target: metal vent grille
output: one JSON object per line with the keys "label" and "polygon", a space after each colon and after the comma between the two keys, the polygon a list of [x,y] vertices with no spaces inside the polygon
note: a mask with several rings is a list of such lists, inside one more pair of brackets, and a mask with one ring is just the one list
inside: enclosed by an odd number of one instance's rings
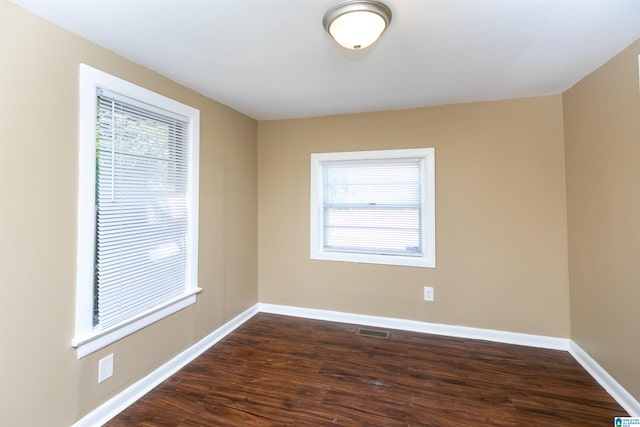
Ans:
{"label": "metal vent grille", "polygon": [[390,335],[389,331],[379,330],[370,329],[366,328],[358,328],[356,332],[357,335],[367,337],[379,338],[384,339],[388,339]]}

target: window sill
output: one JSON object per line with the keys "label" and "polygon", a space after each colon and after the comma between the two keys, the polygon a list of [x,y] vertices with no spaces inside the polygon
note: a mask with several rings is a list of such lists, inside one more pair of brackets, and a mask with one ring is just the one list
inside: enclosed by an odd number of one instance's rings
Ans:
{"label": "window sill", "polygon": [[391,255],[365,254],[361,253],[339,252],[334,252],[319,250],[315,250],[310,254],[310,258],[316,260],[336,261],[347,262],[375,264],[405,266],[427,268],[435,268],[435,257],[430,258],[426,256],[418,257]]}
{"label": "window sill", "polygon": [[82,358],[118,340],[191,305],[196,302],[196,294],[203,290],[200,288],[196,288],[172,299],[163,304],[146,311],[120,324],[116,325],[104,330],[95,330],[86,335],[75,337],[72,341],[72,346],[77,349],[77,355],[78,359]]}

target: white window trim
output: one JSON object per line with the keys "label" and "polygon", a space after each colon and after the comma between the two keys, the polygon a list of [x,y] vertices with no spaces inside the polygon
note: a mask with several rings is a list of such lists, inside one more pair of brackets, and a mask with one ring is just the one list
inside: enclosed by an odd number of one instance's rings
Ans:
{"label": "white window trim", "polygon": [[[96,69],[84,64],[80,64],[79,95],[79,169],[78,192],[78,222],[75,336],[72,340],[72,346],[77,348],[77,357],[81,358],[152,323],[195,303],[197,293],[202,290],[197,286],[198,258],[198,201],[199,153],[199,110],[193,108]],[[184,293],[160,305],[139,314],[122,323],[103,330],[95,330],[93,326],[93,301],[95,214],[94,210],[95,198],[95,170],[96,93],[98,88],[103,88],[153,106],[187,117],[189,121],[190,163],[187,198],[189,217],[187,233],[187,261]]]}
{"label": "white window trim", "polygon": [[[420,267],[435,268],[435,148],[421,148],[417,149],[386,150],[330,153],[312,153],[311,158],[311,184],[310,193],[311,197],[310,224],[310,259],[323,260]],[[395,159],[402,158],[423,158],[422,164],[424,180],[423,211],[424,221],[421,239],[423,244],[424,254],[420,257],[396,255],[386,255],[329,251],[324,251],[323,242],[324,217],[322,213],[323,203],[322,162],[331,161]]]}

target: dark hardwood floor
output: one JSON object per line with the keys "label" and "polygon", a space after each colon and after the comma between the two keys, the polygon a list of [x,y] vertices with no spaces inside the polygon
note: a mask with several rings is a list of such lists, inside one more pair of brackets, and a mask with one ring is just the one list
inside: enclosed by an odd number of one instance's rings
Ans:
{"label": "dark hardwood floor", "polygon": [[108,423],[109,427],[126,426],[279,426],[284,425],[307,426],[337,425],[352,426],[613,426],[613,417],[627,414],[567,352],[392,330],[389,340],[356,336],[357,326],[260,313]]}

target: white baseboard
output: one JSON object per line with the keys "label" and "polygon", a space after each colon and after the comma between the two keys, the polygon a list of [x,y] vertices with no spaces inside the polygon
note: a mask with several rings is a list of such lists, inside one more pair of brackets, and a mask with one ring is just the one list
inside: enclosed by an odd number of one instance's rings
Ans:
{"label": "white baseboard", "polygon": [[540,348],[568,351],[570,339],[501,331],[486,329],[431,323],[401,319],[348,313],[315,309],[259,303],[259,311],[269,313],[286,315],[305,318],[363,325],[402,330],[463,338],[485,340],[495,342],[528,346]]}
{"label": "white baseboard", "polygon": [[258,312],[258,305],[256,304],[226,323],[204,338],[146,376],[101,405],[75,423],[72,427],[92,427],[104,424],[182,368],[245,322]]}
{"label": "white baseboard", "polygon": [[596,362],[593,358],[574,342],[572,341],[569,348],[570,353],[582,366],[632,417],[640,417],[640,403]]}
{"label": "white baseboard", "polygon": [[636,400],[583,350],[579,346],[569,339],[468,327],[422,322],[403,319],[382,317],[271,304],[258,303],[237,316],[151,373],[98,407],[75,423],[72,427],[80,427],[102,425],[118,414],[190,362],[259,312],[330,321],[418,332],[528,346],[540,348],[568,351],[631,416],[640,416],[640,403]]}

